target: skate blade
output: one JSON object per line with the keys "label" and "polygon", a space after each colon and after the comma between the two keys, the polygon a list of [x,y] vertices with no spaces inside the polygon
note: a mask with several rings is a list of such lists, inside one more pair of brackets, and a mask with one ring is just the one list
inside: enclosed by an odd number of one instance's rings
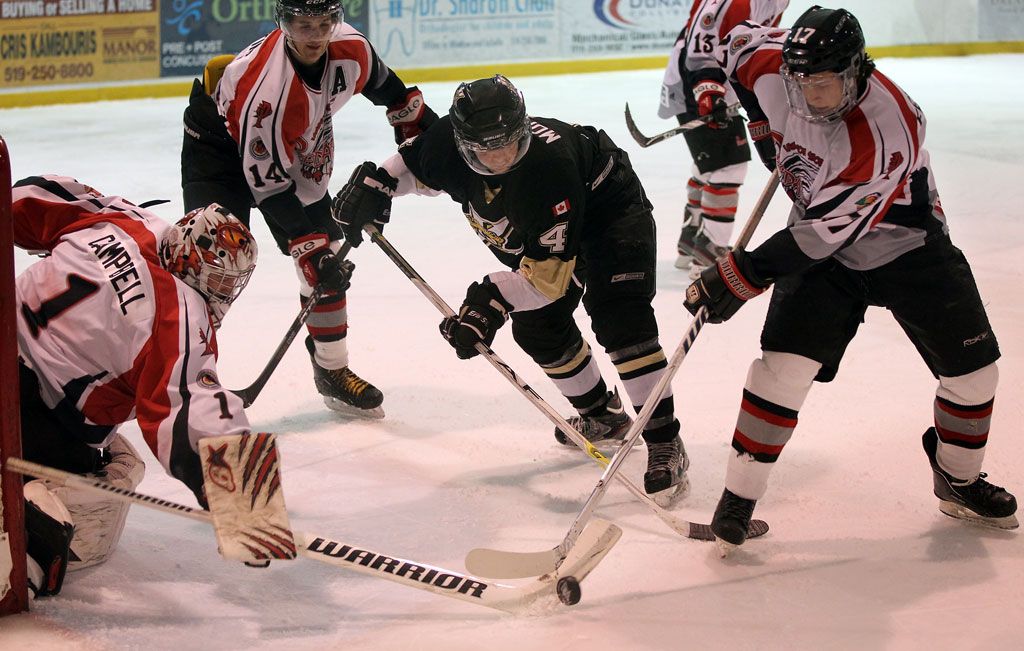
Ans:
{"label": "skate blade", "polygon": [[324,404],[333,411],[342,414],[361,418],[372,419],[383,419],[385,415],[383,408],[380,406],[370,409],[361,409],[344,402],[335,398],[327,396],[323,396]]}
{"label": "skate blade", "polygon": [[725,558],[735,551],[739,546],[724,540],[716,536],[715,539],[716,546],[718,547],[720,558]]}
{"label": "skate blade", "polygon": [[999,518],[989,517],[982,516],[959,504],[950,501],[940,500],[939,510],[944,514],[950,517],[966,521],[975,524],[991,528],[1006,530],[1015,529],[1019,527],[1018,521],[1015,515],[1011,515]]}
{"label": "skate blade", "polygon": [[674,264],[675,268],[683,270],[686,270],[690,268],[693,261],[693,257],[685,254],[679,254]]}
{"label": "skate blade", "polygon": [[685,496],[689,494],[690,486],[690,482],[688,476],[684,475],[678,483],[668,488],[649,495],[650,498],[659,506],[664,509],[670,509],[680,502]]}

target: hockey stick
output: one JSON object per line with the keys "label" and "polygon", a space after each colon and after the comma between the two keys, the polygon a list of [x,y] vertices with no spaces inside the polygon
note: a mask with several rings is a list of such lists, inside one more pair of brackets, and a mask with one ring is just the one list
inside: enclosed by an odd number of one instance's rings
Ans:
{"label": "hockey stick", "polygon": [[[578,603],[581,595],[579,583],[592,571],[620,538],[621,530],[618,526],[596,518],[580,538],[579,551],[571,555],[557,572],[545,574],[521,587],[485,581],[473,576],[371,550],[365,547],[303,532],[294,532],[297,552],[304,557],[341,568],[387,580],[442,596],[515,614],[546,597],[557,596],[558,600],[567,605]],[[12,457],[5,463],[5,470],[64,483],[88,491],[212,525],[214,520],[206,511],[118,487],[101,480],[71,473]]]}
{"label": "hockey stick", "polygon": [[[578,447],[604,468],[610,463],[609,459],[575,429],[507,364],[491,349],[482,343],[477,343],[476,350],[511,383]],[[432,304],[446,317],[456,314],[452,309],[379,231],[374,225],[367,225],[364,230],[370,237]],[[677,533],[693,539],[708,541],[714,541],[709,525],[691,522],[676,516],[660,506],[640,488],[624,476],[616,475],[618,481],[667,525]],[[751,537],[762,535],[767,531],[767,524],[756,520]],[[466,561],[468,570],[477,573],[475,555],[471,552]],[[506,575],[483,572],[483,575],[498,578],[509,578],[526,576],[521,574]],[[493,568],[487,567],[488,572],[492,572]]]}
{"label": "hockey stick", "polygon": [[[684,132],[697,128],[706,124],[711,121],[711,117],[707,116],[695,119],[687,122],[661,133],[649,137],[642,134],[636,125],[629,108],[628,103],[625,104],[625,120],[629,133],[640,146],[645,148]],[[727,115],[731,117],[737,115],[740,107],[740,104],[731,104],[727,110]]]}
{"label": "hockey stick", "polygon": [[[314,287],[312,295],[302,307],[269,360],[264,369],[251,385],[242,389],[230,391],[243,399],[243,405],[246,409],[251,406],[268,381],[312,311],[324,293],[319,287]],[[337,255],[343,260],[351,249],[351,244],[346,241]]]}
{"label": "hockey stick", "polygon": [[[540,574],[556,570],[570,552],[609,486],[609,480],[614,477],[632,448],[665,391],[709,316],[707,309],[702,306],[697,312],[686,334],[674,353],[657,384],[651,391],[648,399],[624,438],[622,443],[563,540],[552,549],[538,552],[513,552],[489,549],[472,550],[474,571],[483,575],[510,578]],[[776,169],[772,174],[738,239],[734,248],[741,249],[746,246],[753,234],[779,184],[779,174]]]}

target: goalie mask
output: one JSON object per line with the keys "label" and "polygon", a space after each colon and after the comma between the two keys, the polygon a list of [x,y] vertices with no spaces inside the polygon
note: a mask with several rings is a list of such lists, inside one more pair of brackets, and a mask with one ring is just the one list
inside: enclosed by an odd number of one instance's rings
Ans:
{"label": "goalie mask", "polygon": [[783,63],[780,72],[785,82],[790,109],[800,117],[811,122],[828,123],[842,118],[856,103],[864,82],[874,66],[865,51],[865,39],[857,19],[845,9],[827,9],[814,5],[797,19],[785,41],[782,50]]}
{"label": "goalie mask", "polygon": [[231,303],[241,294],[255,267],[258,251],[256,243],[248,228],[226,209],[215,203],[203,208],[191,211],[168,230],[161,243],[160,258],[164,268],[204,296],[209,307],[214,327],[218,329]]}
{"label": "goalie mask", "polygon": [[462,158],[473,171],[485,175],[502,174],[512,170],[526,154],[531,140],[530,119],[526,112],[522,93],[502,74],[494,77],[461,84],[456,91],[449,113],[457,148]]}

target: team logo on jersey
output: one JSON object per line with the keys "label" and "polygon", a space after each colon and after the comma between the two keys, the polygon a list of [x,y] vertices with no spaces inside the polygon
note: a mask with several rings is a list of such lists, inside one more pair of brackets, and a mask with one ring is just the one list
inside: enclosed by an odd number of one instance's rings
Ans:
{"label": "team logo on jersey", "polygon": [[197,377],[197,382],[200,386],[211,389],[219,388],[220,386],[219,382],[216,376],[212,371],[203,368],[199,373]]}
{"label": "team logo on jersey", "polygon": [[708,13],[702,16],[700,20],[700,24],[702,28],[706,29],[710,29],[714,25],[715,19],[714,14]]}
{"label": "team logo on jersey", "polygon": [[255,138],[250,142],[249,151],[251,157],[257,160],[264,160],[270,157],[269,151],[261,138]]}
{"label": "team logo on jersey", "polygon": [[858,207],[866,207],[872,205],[878,201],[881,197],[880,193],[875,192],[865,196],[855,202]]}
{"label": "team logo on jersey", "polygon": [[325,178],[329,179],[333,168],[334,138],[330,120],[324,120],[321,124],[317,135],[316,142],[311,152],[300,157],[301,165],[301,172],[304,178],[310,179],[319,185]]}
{"label": "team logo on jersey", "polygon": [[566,213],[570,210],[570,204],[568,199],[565,199],[552,207],[552,211],[555,217],[561,216]]}
{"label": "team logo on jersey", "polygon": [[509,219],[505,217],[495,221],[490,221],[483,218],[470,206],[464,214],[477,235],[485,244],[500,251],[516,255],[520,254],[525,248],[521,245],[514,245],[510,241],[515,234]]}
{"label": "team logo on jersey", "polygon": [[904,163],[904,158],[902,152],[896,151],[891,156],[887,167],[886,174],[887,177],[894,171],[900,167]]}
{"label": "team logo on jersey", "polygon": [[746,34],[742,34],[733,39],[729,47],[730,53],[735,53],[750,43],[751,39],[749,35]]}
{"label": "team logo on jersey", "polygon": [[253,116],[256,121],[253,128],[262,128],[262,120],[272,115],[273,111],[271,104],[268,101],[264,100],[259,103],[254,112]]}

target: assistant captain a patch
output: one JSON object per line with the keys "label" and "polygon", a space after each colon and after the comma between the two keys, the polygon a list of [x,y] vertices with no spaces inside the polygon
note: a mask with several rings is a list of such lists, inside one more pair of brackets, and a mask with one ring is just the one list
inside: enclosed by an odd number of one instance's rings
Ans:
{"label": "assistant captain a patch", "polygon": [[570,210],[570,204],[568,199],[565,199],[552,207],[553,214],[557,217],[562,215],[566,213]]}

